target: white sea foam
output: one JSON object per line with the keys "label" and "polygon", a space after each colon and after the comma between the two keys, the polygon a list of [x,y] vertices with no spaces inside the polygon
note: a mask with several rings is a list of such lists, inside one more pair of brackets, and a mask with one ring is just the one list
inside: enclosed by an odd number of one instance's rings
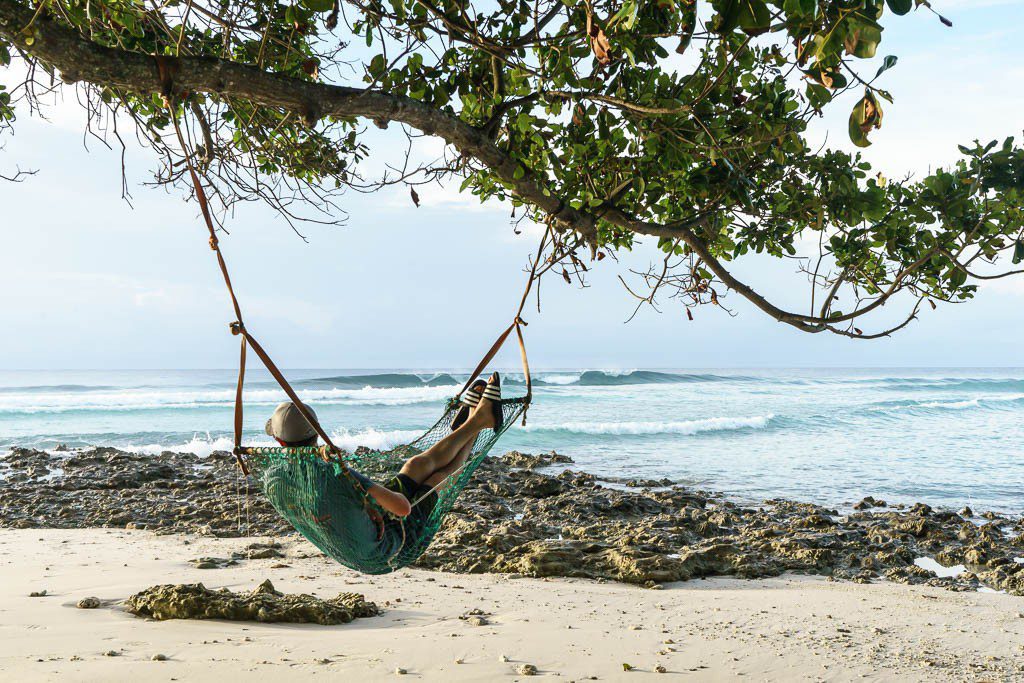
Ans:
{"label": "white sea foam", "polygon": [[908,406],[914,408],[926,408],[945,409],[958,410],[977,407],[980,406],[980,399],[977,398],[973,399],[958,401],[951,401],[945,402],[941,401],[921,402]]}
{"label": "white sea foam", "polygon": [[545,374],[538,376],[544,383],[554,385],[570,385],[578,382],[580,378],[580,373],[574,374],[555,374],[547,375]]}
{"label": "white sea foam", "polygon": [[[120,447],[125,451],[148,455],[157,455],[166,451],[181,453],[192,453],[201,457],[208,457],[213,451],[231,451],[233,447],[233,439],[229,437],[213,437],[208,434],[204,435],[196,434],[188,442],[177,444],[150,444]],[[262,438],[255,440],[246,439],[246,445],[253,446],[277,446],[276,442],[267,438]]]}
{"label": "white sea foam", "polygon": [[990,395],[958,400],[947,400],[915,401],[901,405],[881,405],[872,407],[871,410],[884,412],[914,410],[921,409],[944,410],[963,410],[982,407],[986,405],[1024,401],[1024,394],[1017,393],[1011,394]]}
{"label": "white sea foam", "polygon": [[665,434],[694,435],[698,433],[746,429],[759,429],[767,427],[773,415],[769,414],[755,417],[717,417],[695,420],[664,422],[646,422],[640,421],[618,422],[567,422],[554,425],[537,425],[529,424],[523,429],[527,431],[542,432],[557,431],[588,434],[619,435],[642,435]]}
{"label": "white sea foam", "polygon": [[[124,411],[154,409],[180,409],[234,405],[234,390],[196,390],[172,391],[150,390],[123,390],[80,393],[10,393],[0,395],[0,413],[37,413],[79,411]],[[298,394],[302,400],[312,404],[337,405],[406,405],[443,400],[453,395],[453,386],[432,386],[405,388],[375,388],[370,386],[358,389],[299,390]],[[281,390],[255,389],[245,392],[246,403],[253,405],[272,405],[286,398]]]}
{"label": "white sea foam", "polygon": [[338,447],[344,450],[352,451],[361,446],[369,448],[382,450],[408,443],[421,435],[423,431],[411,430],[378,430],[372,427],[364,430],[355,430],[351,431],[343,428],[332,432],[332,439]]}
{"label": "white sea foam", "polygon": [[613,377],[623,376],[627,376],[631,374],[639,371],[638,368],[633,368],[629,369],[607,369],[597,370],[607,375]]}
{"label": "white sea foam", "polygon": [[932,558],[928,557],[919,557],[914,560],[915,565],[933,573],[940,578],[954,578],[959,576],[966,571],[966,567],[962,564],[949,567],[942,565]]}
{"label": "white sea foam", "polygon": [[[335,444],[343,450],[352,451],[361,446],[373,449],[385,449],[410,442],[422,433],[414,430],[379,430],[371,427],[363,430],[350,430],[343,428],[332,431],[331,436]],[[226,436],[214,437],[209,434],[203,435],[197,434],[185,443],[151,444],[120,447],[125,451],[149,455],[157,455],[165,451],[185,453],[192,453],[201,457],[208,457],[213,451],[230,451],[233,447],[233,439]],[[274,446],[279,445],[267,436],[255,439],[245,438],[245,446]]]}

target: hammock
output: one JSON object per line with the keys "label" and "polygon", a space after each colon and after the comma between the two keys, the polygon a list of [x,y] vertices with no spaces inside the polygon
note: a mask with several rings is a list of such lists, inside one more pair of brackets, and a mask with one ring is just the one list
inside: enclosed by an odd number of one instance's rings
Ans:
{"label": "hammock", "polygon": [[[523,422],[532,397],[532,381],[521,328],[526,323],[517,315],[515,321],[500,335],[469,376],[462,388],[448,401],[444,414],[430,429],[410,443],[387,450],[360,448],[353,453],[339,451],[256,341],[244,332],[235,410],[235,455],[244,473],[254,475],[264,493],[277,512],[326,555],[352,569],[369,574],[386,574],[413,563],[427,549],[462,490],[500,437],[522,416]],[[398,473],[406,459],[431,447],[452,431],[452,424],[460,407],[459,398],[488,365],[514,330],[518,339],[526,386],[526,395],[501,401],[503,419],[500,428],[480,431],[463,466],[431,490],[437,499],[428,514],[420,505],[422,498],[412,502],[412,513],[400,520],[380,508],[348,468],[352,467],[381,483]],[[327,445],[320,447],[241,447],[241,392],[245,369],[245,348],[250,344],[293,402]],[[388,524],[401,526],[401,537],[385,533],[369,515],[371,507]]]}
{"label": "hammock", "polygon": [[367,499],[356,481],[346,475],[348,465],[381,482],[397,473],[407,458],[427,449],[451,431],[451,423],[459,408],[458,397],[452,398],[440,420],[422,435],[408,444],[384,451],[365,449],[343,454],[340,461],[324,461],[321,448],[240,448],[245,463],[278,513],[324,553],[347,567],[368,574],[384,574],[413,563],[427,548],[460,494],[495,443],[528,406],[527,396],[502,401],[503,425],[497,430],[485,430],[479,434],[465,465],[435,490],[437,499],[429,515],[420,515],[416,507],[403,524],[403,544],[390,548],[377,537],[378,529],[365,510]]}
{"label": "hammock", "polygon": [[[163,60],[157,59],[157,68],[164,87],[164,100],[184,157],[210,239],[236,316],[229,329],[241,339],[238,377],[235,396],[233,453],[243,473],[255,476],[265,494],[279,514],[323,552],[347,567],[370,574],[387,573],[411,564],[426,550],[457,498],[489,451],[519,416],[524,419],[532,397],[532,386],[522,329],[527,323],[520,317],[537,274],[537,267],[551,229],[550,223],[541,240],[516,315],[482,359],[459,392],[448,403],[441,419],[414,442],[385,451],[359,449],[349,454],[338,448],[300,399],[269,355],[247,330],[221,249],[205,192],[177,118],[169,75]],[[514,330],[518,339],[527,393],[521,397],[502,400],[503,422],[498,429],[486,429],[478,435],[464,465],[432,490],[438,498],[429,513],[412,500],[412,513],[401,521],[381,509],[349,470],[350,464],[380,482],[397,473],[406,459],[429,448],[448,433],[459,406],[458,399],[486,367]],[[246,447],[242,446],[243,394],[247,349],[251,348],[324,443],[321,447]],[[394,534],[378,534],[378,525],[369,514],[372,507],[388,524],[401,526],[400,542],[394,542]]]}

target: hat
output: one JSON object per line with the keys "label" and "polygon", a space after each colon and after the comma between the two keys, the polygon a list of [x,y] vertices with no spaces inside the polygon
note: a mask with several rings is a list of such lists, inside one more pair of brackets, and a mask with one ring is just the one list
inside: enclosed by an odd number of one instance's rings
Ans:
{"label": "hat", "polygon": [[[267,434],[286,443],[300,443],[316,436],[317,432],[305,418],[295,404],[291,402],[284,402],[279,404],[266,424],[265,429]],[[313,419],[317,419],[316,413],[307,404],[303,403],[305,409]]]}

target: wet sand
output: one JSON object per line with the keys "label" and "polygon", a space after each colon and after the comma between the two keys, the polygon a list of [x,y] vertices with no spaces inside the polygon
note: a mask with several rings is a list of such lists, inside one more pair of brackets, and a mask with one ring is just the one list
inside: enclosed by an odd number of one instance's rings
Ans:
{"label": "wet sand", "polygon": [[[718,578],[664,584],[660,591],[614,582],[559,578],[538,579],[506,574],[459,574],[411,569],[380,577],[363,576],[335,564],[295,535],[281,538],[283,558],[245,559],[221,569],[199,569],[190,559],[228,556],[263,538],[232,538],[108,529],[4,529],[0,531],[0,669],[5,680],[204,681],[329,678],[358,681],[401,679],[463,681],[522,679],[522,665],[535,665],[538,675],[565,681],[600,680],[857,680],[1024,680],[1024,600],[1015,596],[881,582],[862,584],[793,575],[753,580]],[[207,587],[249,591],[266,579],[286,593],[314,593],[323,599],[354,590],[381,607],[381,615],[334,626],[186,620],[154,621],[131,616],[121,604],[130,595],[155,584],[203,582]],[[76,605],[84,597],[100,598],[100,608],[80,610]],[[46,590],[45,597],[29,597],[30,592]]]}

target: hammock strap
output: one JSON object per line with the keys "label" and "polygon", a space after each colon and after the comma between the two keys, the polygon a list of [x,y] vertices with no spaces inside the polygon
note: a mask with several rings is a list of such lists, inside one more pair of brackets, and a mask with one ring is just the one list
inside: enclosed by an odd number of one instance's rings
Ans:
{"label": "hammock strap", "polygon": [[[526,405],[529,406],[532,398],[532,380],[522,328],[529,324],[521,317],[534,282],[539,279],[536,273],[544,249],[551,230],[550,224],[541,239],[517,310],[512,323],[503,331],[485,354],[456,395],[461,396],[479,376],[501,348],[513,330],[516,332],[524,374],[526,389]],[[524,410],[523,419],[524,425],[526,416]]]}
{"label": "hammock strap", "polygon": [[214,251],[237,319],[230,326],[232,333],[243,337],[234,413],[234,432],[235,454],[241,463],[240,456],[243,406],[242,395],[244,380],[246,346],[250,346],[302,415],[329,448],[328,453],[334,454],[343,471],[347,473],[348,467],[339,456],[340,451],[320,424],[301,401],[290,384],[264,349],[246,330],[239,302],[234,292],[229,272],[219,244],[207,197],[176,115],[165,60],[157,59],[157,67],[165,86],[164,100],[190,176],[205,224],[210,234],[209,246]]}
{"label": "hammock strap", "polygon": [[243,390],[246,368],[247,343],[246,338],[242,335],[240,345],[239,366],[235,398],[233,433],[233,452],[240,468],[245,475],[250,474],[240,452],[243,428]]}
{"label": "hammock strap", "polygon": [[501,333],[479,362],[457,394],[458,396],[462,395],[479,376],[501,348],[513,330],[520,323],[519,319],[517,319]]}
{"label": "hammock strap", "polygon": [[311,414],[272,359],[257,341],[245,331],[244,326],[240,332],[246,341],[263,363],[302,415],[313,428],[329,449],[329,453],[335,454],[337,463],[341,466],[343,471],[348,472],[348,467],[339,456],[341,452],[335,445],[315,417]]}

